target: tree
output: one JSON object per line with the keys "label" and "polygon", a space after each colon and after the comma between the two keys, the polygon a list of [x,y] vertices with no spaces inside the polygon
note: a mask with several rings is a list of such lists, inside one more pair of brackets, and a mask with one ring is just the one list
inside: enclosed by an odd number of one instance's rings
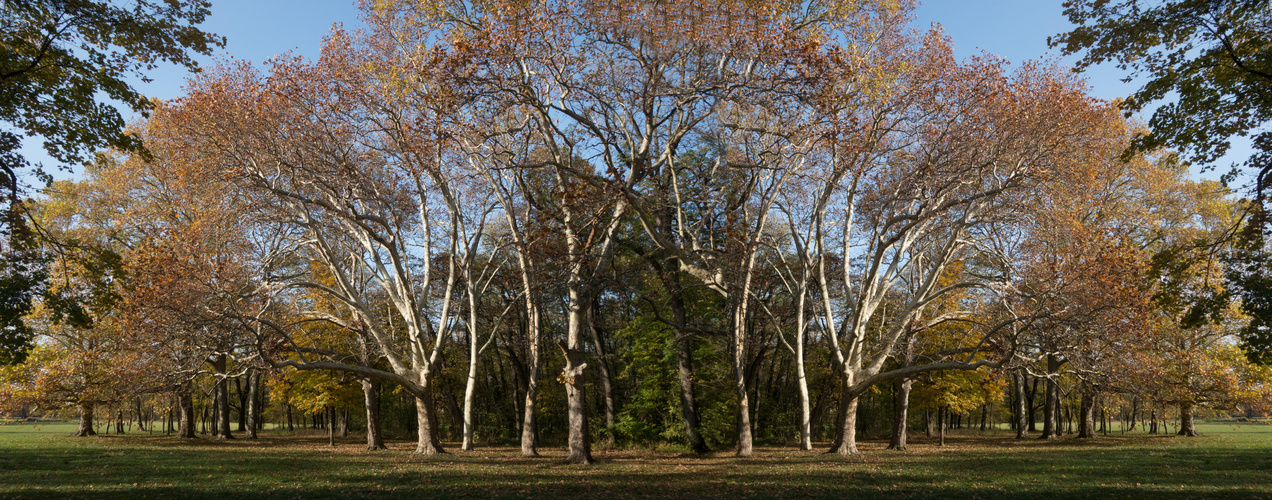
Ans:
{"label": "tree", "polygon": [[[455,156],[440,127],[448,96],[421,83],[432,75],[426,71],[403,75],[398,64],[411,54],[376,51],[378,39],[355,40],[336,32],[324,47],[323,57],[314,64],[294,57],[274,61],[267,76],[246,64],[228,65],[192,83],[192,92],[166,115],[178,130],[173,137],[183,142],[182,161],[205,166],[235,181],[261,208],[255,219],[276,235],[270,256],[260,269],[267,286],[259,289],[267,304],[255,311],[239,308],[238,318],[285,345],[297,345],[291,338],[305,331],[298,319],[327,321],[351,332],[367,332],[389,364],[389,370],[297,351],[298,358],[276,361],[278,367],[346,371],[400,384],[417,398],[419,454],[442,453],[434,406],[434,385],[443,347],[459,319],[464,276],[473,271],[492,201],[467,183],[474,177]],[[302,291],[318,291],[345,309],[348,316],[339,317],[293,298]],[[322,274],[312,273],[307,263],[316,263]]]}
{"label": "tree", "polygon": [[[35,206],[34,226],[44,231],[48,278],[41,291],[35,312],[27,319],[39,325],[40,348],[33,352],[38,354],[14,368],[25,398],[49,409],[73,404],[81,408],[81,436],[90,434],[94,408],[119,402],[143,392],[158,392],[171,365],[166,362],[160,339],[150,336],[151,330],[133,328],[127,305],[138,264],[133,249],[145,239],[135,217],[152,206],[135,183],[134,171],[116,156],[104,154],[88,170],[84,181],[62,181],[50,187],[47,198]],[[120,191],[138,196],[136,201]]]}
{"label": "tree", "polygon": [[119,323],[104,318],[92,328],[80,328],[67,324],[41,324],[41,343],[23,363],[7,367],[0,371],[0,408],[9,410],[29,404],[42,412],[74,407],[80,411],[79,427],[74,435],[83,437],[97,434],[92,427],[95,411],[108,405],[115,404],[162,386],[162,358],[135,346],[139,340],[122,330]]}
{"label": "tree", "polygon": [[1256,171],[1255,195],[1262,200],[1272,169],[1272,132],[1261,130],[1272,116],[1272,33],[1272,14],[1268,0],[1173,0],[1159,3],[1140,0],[1071,0],[1065,3],[1065,13],[1078,28],[1050,39],[1051,46],[1059,46],[1064,54],[1083,54],[1076,67],[1080,69],[1111,61],[1134,77],[1144,76],[1149,80],[1120,106],[1128,113],[1140,111],[1149,104],[1170,100],[1154,111],[1147,134],[1137,137],[1131,146],[1134,151],[1153,151],[1164,146],[1180,149],[1191,162],[1209,166],[1229,151],[1233,137],[1252,134],[1256,153],[1245,161],[1245,166]]}
{"label": "tree", "polygon": [[[124,121],[117,107],[98,101],[102,96],[135,112],[147,113],[154,105],[128,82],[129,78],[145,78],[145,72],[163,61],[198,70],[191,53],[208,54],[225,40],[197,28],[208,13],[209,3],[203,0],[154,2],[147,0],[121,5],[114,1],[72,0],[5,0],[0,6],[0,118],[7,130],[0,131],[0,204],[4,205],[5,217],[0,222],[0,232],[9,239],[0,246],[0,286],[7,292],[4,307],[0,308],[0,351],[0,362],[19,362],[32,337],[21,319],[28,311],[43,281],[42,260],[32,252],[34,234],[27,229],[23,215],[21,172],[29,163],[19,152],[21,134],[43,137],[43,150],[63,167],[89,159],[92,153],[107,147],[130,152],[144,151],[140,138],[124,131]],[[35,173],[44,175],[42,166]]]}
{"label": "tree", "polygon": [[[97,101],[99,93],[135,112],[147,113],[154,105],[127,81],[128,77],[145,79],[144,72],[165,61],[194,70],[199,68],[189,52],[207,55],[216,47],[224,46],[224,39],[197,29],[209,12],[210,3],[204,0],[152,2],[141,1],[122,6],[112,1],[72,0],[6,0],[2,5],[4,20],[0,35],[0,120],[28,135],[43,136],[45,152],[62,164],[81,162],[100,148],[111,147],[126,151],[140,151],[142,144],[138,137],[125,133],[121,113],[114,107]],[[3,187],[12,193],[18,191],[18,178],[13,163],[3,164]],[[5,153],[13,150],[15,134],[7,130],[4,134]]]}
{"label": "tree", "polygon": [[1235,342],[1236,328],[1230,325],[1208,324],[1190,328],[1181,327],[1177,319],[1163,314],[1154,324],[1156,331],[1151,344],[1138,355],[1145,357],[1131,367],[1133,375],[1139,382],[1138,388],[1158,403],[1178,407],[1180,412],[1178,435],[1192,437],[1200,435],[1195,426],[1195,410],[1202,408],[1234,410],[1267,398],[1268,391],[1268,372],[1252,365]]}
{"label": "tree", "polygon": [[[1249,218],[1235,222],[1232,230],[1207,241],[1192,242],[1165,249],[1157,259],[1159,266],[1188,267],[1192,262],[1168,262],[1222,254],[1228,265],[1227,288],[1219,294],[1194,297],[1194,311],[1209,310],[1212,317],[1238,299],[1249,322],[1240,334],[1248,356],[1257,361],[1272,360],[1272,312],[1262,300],[1268,290],[1269,253],[1263,242],[1269,223],[1263,205],[1272,177],[1272,133],[1265,128],[1272,115],[1272,15],[1268,0],[1172,0],[1167,2],[1074,0],[1066,3],[1066,13],[1077,28],[1049,40],[1066,54],[1084,54],[1077,65],[1079,69],[1111,61],[1134,77],[1143,75],[1148,81],[1120,106],[1129,114],[1152,104],[1166,102],[1153,112],[1148,132],[1136,138],[1126,153],[1154,151],[1162,147],[1176,148],[1188,160],[1208,168],[1229,151],[1234,137],[1251,137],[1254,154],[1243,161],[1243,169],[1254,174],[1253,201],[1244,207]],[[1234,180],[1242,168],[1234,165],[1226,180]]]}
{"label": "tree", "polygon": [[[1016,294],[1012,282],[1017,264],[1000,250],[1001,230],[1019,225],[1018,217],[1031,195],[1048,190],[1050,180],[1089,166],[1112,129],[1105,106],[1084,96],[1079,81],[1046,64],[1027,64],[1007,73],[997,61],[975,59],[955,64],[939,38],[923,45],[937,48],[898,83],[899,106],[889,121],[889,133],[880,138],[878,158],[846,159],[856,163],[836,186],[845,201],[834,239],[842,262],[843,288],[829,287],[831,276],[822,279],[826,322],[844,379],[842,439],[835,444],[840,453],[855,453],[855,399],[876,383],[932,370],[992,367],[1011,359],[1019,332],[1036,318],[1007,306],[990,315],[995,303],[1010,301]],[[971,323],[969,344],[975,347],[950,353],[951,357],[897,369],[883,370],[903,335],[917,320],[930,325],[976,317],[994,319]],[[978,299],[938,316],[924,313],[933,300],[965,290],[974,291]],[[947,286],[937,286],[946,269],[958,261],[970,263],[961,279]],[[880,334],[871,332],[881,322],[887,323]],[[893,308],[882,309],[887,301],[895,301]]]}

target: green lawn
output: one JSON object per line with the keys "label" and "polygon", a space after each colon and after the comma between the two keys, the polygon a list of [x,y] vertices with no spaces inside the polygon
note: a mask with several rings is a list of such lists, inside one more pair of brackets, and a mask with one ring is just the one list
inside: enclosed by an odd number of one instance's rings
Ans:
{"label": "green lawn", "polygon": [[28,498],[58,496],[179,497],[231,498],[254,496],[299,498],[336,497],[503,498],[578,495],[605,500],[632,498],[914,497],[1143,498],[1182,497],[1272,498],[1272,424],[1208,424],[1198,427],[1205,436],[1194,439],[1143,435],[1109,437],[1087,442],[1069,438],[1058,442],[1017,441],[1004,434],[954,434],[942,449],[923,437],[912,440],[911,452],[882,451],[883,442],[865,441],[862,455],[847,458],[780,447],[760,447],[753,458],[734,459],[726,451],[701,457],[644,451],[596,451],[597,466],[564,465],[564,449],[547,449],[543,458],[521,458],[512,447],[489,447],[430,458],[413,456],[411,442],[391,442],[389,451],[367,452],[352,435],[332,449],[320,435],[294,436],[266,433],[261,440],[193,441],[143,434],[72,439],[73,424],[0,424],[0,498]]}

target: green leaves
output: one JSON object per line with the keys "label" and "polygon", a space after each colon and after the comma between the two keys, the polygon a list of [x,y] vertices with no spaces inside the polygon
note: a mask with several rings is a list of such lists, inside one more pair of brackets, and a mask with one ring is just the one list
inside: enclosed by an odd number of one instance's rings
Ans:
{"label": "green leaves", "polygon": [[[145,153],[140,138],[124,132],[124,120],[116,106],[98,101],[99,95],[145,115],[154,105],[126,80],[131,77],[140,78],[162,60],[197,70],[191,51],[207,55],[225,40],[195,28],[210,11],[206,0],[113,2],[102,0],[6,0],[0,7],[4,27],[0,28],[0,120],[7,130],[0,133],[1,202],[8,205],[1,229],[11,238],[0,259],[0,364],[21,362],[33,336],[22,317],[31,311],[33,299],[42,294],[54,313],[52,320],[86,327],[93,322],[86,306],[95,301],[114,301],[108,277],[119,267],[119,255],[96,250],[89,251],[85,266],[91,286],[82,294],[67,294],[50,287],[47,281],[49,257],[34,249],[39,236],[26,230],[19,175],[30,165],[20,152],[20,134],[43,137],[43,150],[66,170],[102,148]],[[47,183],[52,179],[38,165],[36,174]]]}
{"label": "green leaves", "polygon": [[1259,202],[1243,231],[1235,238],[1231,250],[1225,257],[1227,268],[1224,276],[1231,295],[1240,301],[1241,309],[1251,320],[1243,327],[1240,333],[1242,344],[1250,361],[1259,364],[1272,364],[1272,258],[1269,254],[1264,231],[1267,213]]}
{"label": "green leaves", "polygon": [[123,7],[108,1],[75,0],[53,1],[5,1],[6,27],[0,34],[0,120],[25,133],[44,137],[44,149],[53,159],[65,164],[81,162],[96,149],[109,146],[132,152],[141,148],[140,140],[123,132],[124,121],[116,107],[96,101],[98,93],[144,115],[153,105],[125,80],[131,77],[141,78],[161,60],[197,70],[190,53],[210,54],[213,47],[222,46],[225,40],[195,28],[208,13],[209,3],[203,0],[154,2],[142,1]]}
{"label": "green leaves", "polygon": [[[1077,28],[1050,39],[1051,46],[1060,48],[1064,54],[1084,54],[1076,66],[1081,69],[1109,61],[1130,72],[1127,78],[1146,77],[1146,84],[1121,104],[1128,115],[1154,103],[1171,100],[1158,108],[1150,120],[1150,132],[1135,139],[1131,147],[1138,151],[1152,151],[1162,147],[1180,148],[1187,160],[1214,168],[1211,164],[1229,152],[1232,136],[1254,135],[1257,154],[1245,162],[1245,167],[1257,169],[1260,179],[1268,173],[1269,164],[1256,159],[1272,150],[1269,132],[1260,130],[1272,117],[1272,37],[1269,31],[1269,1],[1185,0],[1150,2],[1138,0],[1074,0],[1065,3],[1065,12]],[[1257,186],[1261,196],[1264,185]]]}

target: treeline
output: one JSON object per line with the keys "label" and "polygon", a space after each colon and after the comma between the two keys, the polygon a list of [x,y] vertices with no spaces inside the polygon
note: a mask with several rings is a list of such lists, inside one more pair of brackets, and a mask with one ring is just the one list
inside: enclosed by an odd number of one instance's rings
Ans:
{"label": "treeline", "polygon": [[191,80],[187,93],[133,128],[150,154],[103,153],[80,182],[59,183],[31,208],[36,225],[49,233],[53,300],[32,314],[44,338],[24,363],[6,371],[5,402],[80,408],[89,434],[93,411],[148,394],[188,437],[209,418],[213,434],[228,439],[234,414],[250,437],[263,418],[295,426],[297,413],[368,428],[368,447],[380,448],[385,434],[415,437],[419,454],[438,453],[449,438],[466,450],[483,443],[518,443],[526,456],[542,445],[566,445],[574,462],[590,463],[592,446],[676,443],[696,452],[728,447],[747,457],[756,441],[810,447],[822,439],[840,454],[856,453],[858,435],[890,437],[892,448],[906,448],[906,430],[1007,424],[1021,435],[1094,437],[1118,413],[1127,426],[1148,411],[1178,411],[1180,433],[1193,435],[1197,409],[1260,411],[1267,407],[1268,371],[1249,362],[1240,340],[1245,317],[1223,288],[1233,254],[1263,249],[1261,204],[1233,200],[1218,183],[1188,181],[1186,168],[1168,151],[1124,155],[1143,127],[1125,120],[1113,104],[1094,99],[1073,73],[1041,61],[1009,66],[991,57],[956,61],[943,34],[907,29],[913,6],[903,1],[788,5],[584,2],[446,4],[377,2],[366,7],[367,31],[332,31],[317,62],[284,56],[263,65],[228,62]]}
{"label": "treeline", "polygon": [[[265,380],[266,388],[258,393],[245,383],[246,375],[230,380],[227,403],[228,431],[221,432],[213,379],[205,376],[196,382],[188,434],[183,431],[178,400],[173,395],[148,393],[100,403],[84,422],[90,430],[87,435],[143,433],[168,435],[255,438],[258,431],[337,438],[366,435],[369,449],[382,449],[385,439],[416,440],[414,398],[389,386],[376,384],[370,413],[359,381],[326,373],[296,376],[305,387],[299,387],[283,373],[274,373],[278,380]],[[906,430],[930,438],[944,438],[943,429],[971,432],[1016,432],[1013,392],[982,400],[980,406],[952,406],[936,394],[935,381],[922,381],[934,385],[911,394]],[[654,408],[639,401],[624,403],[618,417],[619,425],[596,436],[607,447],[637,447],[687,451],[680,414],[663,399]],[[1143,395],[1108,393],[1097,400],[1092,435],[1118,435],[1137,430],[1153,434],[1178,433],[1182,427],[1177,409]],[[771,392],[752,396],[773,406],[757,405],[753,420],[758,443],[792,447],[799,444],[799,427],[789,408],[796,398],[782,398],[781,381],[775,379]],[[499,388],[479,389],[474,432],[480,445],[515,445],[519,437],[516,409],[497,396],[487,397],[487,390],[497,393]],[[870,439],[897,440],[894,418],[897,395],[894,385],[862,396],[858,435]],[[1030,436],[1042,431],[1045,379],[1026,378],[1023,435]],[[1058,435],[1076,435],[1080,430],[1081,399],[1075,379],[1061,380],[1063,397]],[[438,405],[439,435],[446,441],[462,441],[464,416],[459,408],[460,391],[452,392],[447,404]],[[824,418],[838,406],[831,391],[826,402],[814,407],[814,441],[828,441],[836,432]],[[719,418],[705,426],[706,443],[713,449],[730,449],[733,423]],[[539,426],[540,441],[555,446],[566,443],[566,416],[559,412]],[[1248,406],[1243,412],[1207,410],[1205,416],[1250,421],[1266,418],[1266,407]],[[592,411],[593,426],[605,429],[603,404],[596,404]],[[33,418],[39,413],[28,407],[11,410],[10,416],[20,419]],[[76,406],[65,415],[56,412],[39,414],[46,417],[84,416]],[[591,394],[602,400],[600,383],[591,383]],[[370,433],[372,419],[378,422],[376,434]],[[627,397],[640,398],[647,395],[638,393]],[[247,399],[254,396],[259,398],[255,404]]]}

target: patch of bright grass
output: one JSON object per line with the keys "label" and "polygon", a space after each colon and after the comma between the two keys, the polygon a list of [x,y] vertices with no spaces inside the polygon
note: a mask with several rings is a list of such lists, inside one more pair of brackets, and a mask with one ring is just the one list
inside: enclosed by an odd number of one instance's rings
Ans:
{"label": "patch of bright grass", "polygon": [[942,448],[919,434],[908,452],[884,451],[885,442],[861,442],[862,455],[846,458],[787,447],[759,447],[753,457],[738,460],[727,450],[703,456],[644,450],[595,450],[599,463],[591,467],[564,464],[564,449],[545,449],[543,458],[524,458],[512,447],[483,447],[464,453],[452,444],[449,454],[431,458],[412,455],[414,442],[394,441],[388,451],[368,452],[353,434],[329,448],[325,435],[264,433],[261,439],[220,442],[202,438],[190,441],[143,433],[82,438],[69,437],[75,426],[70,423],[0,424],[0,497],[163,497],[208,498],[271,497],[342,498],[352,497],[499,498],[582,496],[612,500],[632,498],[842,498],[846,497],[1053,498],[1272,497],[1272,424],[1200,424],[1201,438],[1116,434],[1090,441],[1067,438],[1059,441],[1015,440],[1005,433],[955,432]]}

